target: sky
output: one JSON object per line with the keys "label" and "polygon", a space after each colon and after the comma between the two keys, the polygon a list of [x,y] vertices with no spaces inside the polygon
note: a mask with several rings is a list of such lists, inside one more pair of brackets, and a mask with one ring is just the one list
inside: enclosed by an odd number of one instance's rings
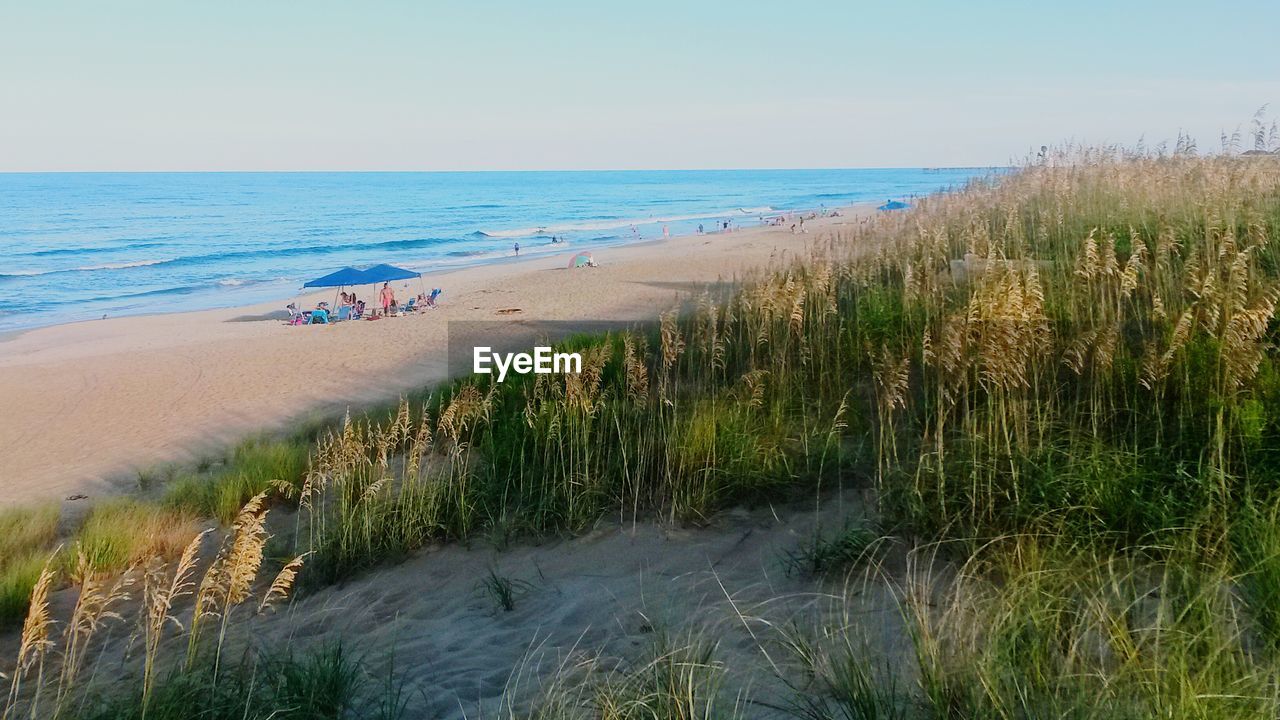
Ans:
{"label": "sky", "polygon": [[918,0],[907,2],[704,0],[391,1],[0,0],[0,171],[637,169],[964,166],[1005,164],[1046,143],[1154,143],[1187,131],[1209,150],[1266,103],[1280,117],[1280,3],[1275,0],[1018,2]]}

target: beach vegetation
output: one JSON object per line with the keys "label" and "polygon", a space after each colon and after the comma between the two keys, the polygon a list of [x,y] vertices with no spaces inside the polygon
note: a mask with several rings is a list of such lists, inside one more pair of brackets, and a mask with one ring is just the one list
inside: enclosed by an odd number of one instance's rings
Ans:
{"label": "beach vegetation", "polygon": [[793,549],[785,550],[782,559],[783,566],[788,574],[806,575],[811,577],[834,576],[874,560],[874,550],[881,537],[875,530],[860,523],[848,523],[838,531],[829,533],[817,527],[808,539]]}
{"label": "beach vegetation", "polygon": [[130,498],[116,498],[97,503],[90,511],[75,535],[73,544],[66,546],[63,556],[69,569],[78,553],[86,554],[96,569],[101,572],[118,572],[138,565],[153,558],[171,559],[177,557],[197,529],[197,518],[193,514],[170,510],[142,501]]}
{"label": "beach vegetation", "polygon": [[30,595],[46,558],[58,537],[59,510],[56,504],[50,503],[29,508],[19,507],[0,511],[0,627],[16,624],[25,616]]}
{"label": "beach vegetation", "polygon": [[[257,495],[244,505],[220,541],[180,523],[150,526],[151,545],[138,545],[118,529],[129,522],[154,523],[154,517],[123,501],[97,506],[71,555],[52,553],[43,557],[30,593],[1,717],[99,718],[194,717],[396,717],[404,705],[396,698],[391,704],[360,701],[375,685],[362,666],[338,645],[318,648],[299,656],[286,649],[251,650],[237,624],[288,598],[305,558],[294,558],[263,579],[264,549],[267,542],[265,495]],[[61,617],[51,598],[60,562],[75,590],[75,602]],[[101,662],[112,662],[111,682],[100,681]],[[129,639],[123,648],[110,642],[122,627]],[[380,706],[390,714],[363,714]],[[103,658],[114,647],[118,658]]]}
{"label": "beach vegetation", "polygon": [[304,472],[311,445],[302,438],[291,436],[282,438],[256,437],[243,441],[234,447],[228,458],[219,467],[207,462],[205,471],[177,477],[165,486],[164,501],[171,506],[206,517],[212,517],[225,524],[230,523],[248,500],[262,492],[273,492],[282,487],[297,486]]}

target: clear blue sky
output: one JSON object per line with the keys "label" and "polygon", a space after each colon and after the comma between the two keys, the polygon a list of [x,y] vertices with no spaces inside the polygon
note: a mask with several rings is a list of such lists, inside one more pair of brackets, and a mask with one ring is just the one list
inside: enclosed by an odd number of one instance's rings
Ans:
{"label": "clear blue sky", "polygon": [[1266,102],[1280,116],[1280,0],[1003,2],[922,0],[900,3],[719,0],[368,1],[2,0],[0,9],[0,170],[212,170],[839,167],[996,164],[1060,140],[1131,143],[1144,134],[1150,142],[1187,130],[1209,148]]}

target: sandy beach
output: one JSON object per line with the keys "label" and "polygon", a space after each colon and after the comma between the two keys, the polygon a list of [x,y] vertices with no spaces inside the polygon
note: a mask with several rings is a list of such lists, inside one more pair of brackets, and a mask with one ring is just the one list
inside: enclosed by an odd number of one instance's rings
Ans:
{"label": "sandy beach", "polygon": [[[138,489],[138,473],[165,463],[194,461],[252,433],[278,431],[298,419],[383,401],[447,377],[447,328],[458,321],[495,321],[487,341],[533,334],[537,321],[648,321],[712,282],[734,280],[745,273],[805,252],[842,226],[859,223],[872,210],[867,206],[846,209],[840,217],[809,220],[807,234],[794,234],[786,227],[745,228],[728,234],[692,235],[605,249],[594,253],[600,268],[565,268],[573,253],[593,248],[584,246],[425,276],[427,286],[444,288],[440,309],[376,322],[350,322],[326,326],[292,327],[266,316],[278,314],[288,300],[252,306],[176,314],[116,318],[42,328],[0,340],[0,406],[14,413],[0,429],[0,505],[96,496]],[[310,307],[332,291],[301,297],[300,307]],[[401,298],[418,289],[415,282],[395,284]],[[360,296],[373,298],[366,286]]]}

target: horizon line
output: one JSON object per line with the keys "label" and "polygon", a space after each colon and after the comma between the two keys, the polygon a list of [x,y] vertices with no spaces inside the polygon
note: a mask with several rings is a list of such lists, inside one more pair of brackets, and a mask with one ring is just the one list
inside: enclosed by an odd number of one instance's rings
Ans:
{"label": "horizon line", "polygon": [[237,170],[218,169],[202,170],[151,169],[143,170],[0,170],[0,175],[113,174],[431,174],[506,173],[569,173],[684,172],[783,172],[825,170],[932,170],[1002,169],[1018,167],[1014,164],[970,164],[964,165],[840,166],[782,167],[630,168],[548,168],[526,169],[447,169],[443,170],[389,169],[259,169]]}

